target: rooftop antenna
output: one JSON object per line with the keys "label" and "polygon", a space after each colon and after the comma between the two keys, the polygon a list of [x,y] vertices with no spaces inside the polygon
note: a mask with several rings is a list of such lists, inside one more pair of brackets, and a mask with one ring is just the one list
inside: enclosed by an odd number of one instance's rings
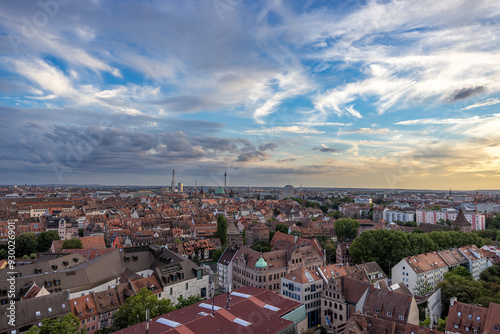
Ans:
{"label": "rooftop antenna", "polygon": [[211,285],[212,293],[212,311],[211,315],[213,318],[215,310],[214,309],[214,298],[215,298],[214,294],[215,296],[214,291],[214,284],[212,281]]}
{"label": "rooftop antenna", "polygon": [[230,298],[231,288],[231,284],[228,284],[227,291],[227,303],[226,307],[229,311],[230,309]]}

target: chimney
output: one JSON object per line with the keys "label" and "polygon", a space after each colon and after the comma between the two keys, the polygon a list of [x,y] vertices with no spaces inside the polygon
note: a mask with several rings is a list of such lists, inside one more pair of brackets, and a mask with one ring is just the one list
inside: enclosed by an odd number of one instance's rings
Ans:
{"label": "chimney", "polygon": [[457,298],[458,297],[452,297],[450,300],[450,306],[454,306],[454,303],[458,301]]}

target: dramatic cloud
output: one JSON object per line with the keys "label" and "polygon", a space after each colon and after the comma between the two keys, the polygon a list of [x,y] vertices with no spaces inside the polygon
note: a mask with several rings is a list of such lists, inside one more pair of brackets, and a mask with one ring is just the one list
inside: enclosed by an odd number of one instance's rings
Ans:
{"label": "dramatic cloud", "polygon": [[[500,6],[494,1],[421,0],[355,1],[281,1],[227,2],[226,12],[219,12],[211,0],[170,2],[130,0],[117,5],[104,1],[59,1],[54,13],[48,14],[43,2],[3,1],[0,5],[0,183],[57,183],[166,184],[165,170],[176,169],[187,185],[195,180],[207,184],[220,184],[221,168],[231,168],[231,184],[283,185],[291,178],[308,185],[395,187],[385,174],[395,173],[400,186],[457,188],[500,187],[497,175],[499,160],[498,141],[500,90]],[[415,172],[400,176],[401,165]],[[415,159],[419,147],[425,152]],[[46,22],[33,20],[47,16]]]}

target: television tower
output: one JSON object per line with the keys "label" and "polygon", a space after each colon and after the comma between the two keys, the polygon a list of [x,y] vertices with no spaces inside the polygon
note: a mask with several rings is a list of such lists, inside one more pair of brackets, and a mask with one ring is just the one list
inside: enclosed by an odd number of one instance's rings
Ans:
{"label": "television tower", "polygon": [[175,184],[175,170],[173,170],[172,175],[171,188],[171,192],[174,192]]}
{"label": "television tower", "polygon": [[226,189],[227,181],[227,170],[225,167],[224,179],[225,177],[224,182],[224,192],[227,193]]}

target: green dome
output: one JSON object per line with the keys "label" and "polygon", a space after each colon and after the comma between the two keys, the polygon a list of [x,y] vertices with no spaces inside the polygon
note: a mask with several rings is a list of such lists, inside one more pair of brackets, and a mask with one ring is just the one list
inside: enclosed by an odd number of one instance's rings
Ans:
{"label": "green dome", "polygon": [[261,256],[257,262],[255,266],[257,268],[267,268],[268,266],[266,262],[263,258],[262,255]]}
{"label": "green dome", "polygon": [[221,187],[220,187],[216,189],[215,194],[225,194],[225,192],[223,188]]}

